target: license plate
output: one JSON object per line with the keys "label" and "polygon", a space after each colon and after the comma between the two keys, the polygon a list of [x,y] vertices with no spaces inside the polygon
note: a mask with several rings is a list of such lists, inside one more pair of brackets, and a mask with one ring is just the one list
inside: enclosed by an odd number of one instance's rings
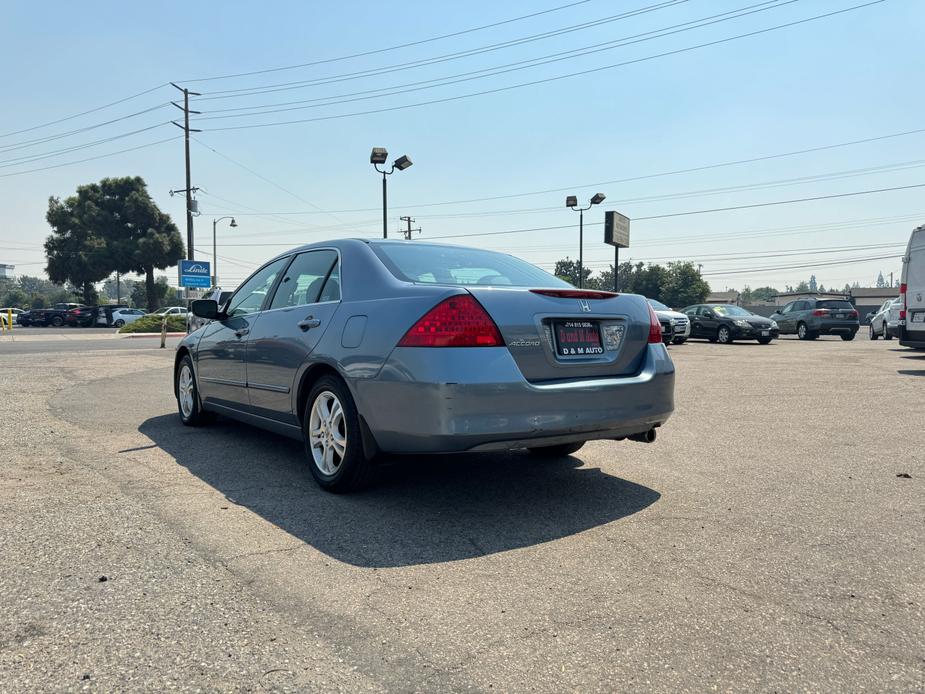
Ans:
{"label": "license plate", "polygon": [[553,327],[556,343],[557,355],[568,357],[577,356],[600,355],[604,353],[598,321],[553,321]]}
{"label": "license plate", "polygon": [[925,312],[918,312],[912,316],[912,322],[917,323],[925,323]]}
{"label": "license plate", "polygon": [[847,314],[836,314],[836,316],[835,317],[839,319],[844,319],[848,317]]}
{"label": "license plate", "polygon": [[761,333],[762,336],[766,336],[765,337],[770,335],[770,331],[768,330],[762,330]]}

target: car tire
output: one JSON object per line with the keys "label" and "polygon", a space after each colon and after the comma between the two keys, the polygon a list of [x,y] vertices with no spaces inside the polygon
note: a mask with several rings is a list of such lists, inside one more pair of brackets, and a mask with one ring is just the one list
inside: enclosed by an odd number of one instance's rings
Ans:
{"label": "car tire", "polygon": [[114,327],[119,328],[123,327],[125,325],[125,321],[122,319],[117,319],[113,324]]}
{"label": "car tire", "polygon": [[844,341],[850,341],[854,340],[856,333],[854,332],[853,332],[845,334],[841,334],[841,339]]}
{"label": "car tire", "polygon": [[687,340],[687,338],[674,338],[671,342],[675,345],[680,345],[684,344]]}
{"label": "car tire", "polygon": [[731,330],[726,326],[720,326],[717,330],[716,341],[721,344],[731,344],[733,341]]}
{"label": "car tire", "polygon": [[893,336],[889,333],[888,328],[886,321],[884,321],[882,336],[885,341],[892,340]]}
{"label": "car tire", "polygon": [[365,486],[371,481],[374,470],[373,463],[365,453],[358,413],[352,397],[342,380],[331,374],[318,379],[309,392],[303,417],[303,440],[308,464],[315,481],[325,490],[336,493],[350,492]]}
{"label": "car tire", "polygon": [[804,322],[800,322],[797,327],[797,333],[798,339],[803,340],[809,340],[814,339],[813,334],[808,328]]}
{"label": "car tire", "polygon": [[565,457],[575,453],[583,447],[584,442],[575,442],[571,443],[537,447],[533,447],[526,449],[532,454],[540,457],[553,458]]}
{"label": "car tire", "polygon": [[208,419],[207,414],[202,407],[191,357],[187,354],[180,360],[175,373],[175,393],[177,400],[178,410],[182,423],[187,426],[200,426],[206,423]]}
{"label": "car tire", "polygon": [[767,337],[769,338],[758,338],[757,341],[759,344],[764,345],[770,344],[773,338]]}
{"label": "car tire", "polygon": [[869,339],[873,341],[877,340],[879,338],[879,334],[875,331],[873,326],[872,323],[869,327]]}
{"label": "car tire", "polygon": [[51,326],[56,327],[60,327],[64,325],[64,319],[59,316],[52,317],[50,322]]}

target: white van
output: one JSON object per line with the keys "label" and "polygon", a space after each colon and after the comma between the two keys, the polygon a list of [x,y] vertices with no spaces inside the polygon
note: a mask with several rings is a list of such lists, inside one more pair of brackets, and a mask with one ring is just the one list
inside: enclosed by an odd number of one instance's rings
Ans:
{"label": "white van", "polygon": [[900,311],[900,345],[925,350],[925,224],[913,230],[903,262],[900,291],[900,297],[902,304]]}

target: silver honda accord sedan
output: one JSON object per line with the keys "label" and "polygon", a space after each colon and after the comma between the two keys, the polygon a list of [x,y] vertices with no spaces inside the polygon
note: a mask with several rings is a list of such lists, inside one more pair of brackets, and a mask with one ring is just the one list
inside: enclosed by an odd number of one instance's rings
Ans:
{"label": "silver honda accord sedan", "polygon": [[212,299],[192,302],[193,314],[210,321],[181,340],[175,358],[174,385],[181,422],[191,426],[203,424],[214,412],[304,441],[308,465],[319,486],[332,491],[348,491],[367,481],[380,453],[412,454],[527,449],[540,455],[569,455],[591,439],[650,441],[673,411],[674,366],[662,341],[659,322],[644,297],[578,289],[528,263],[507,254],[458,246],[415,242],[348,239],[299,247],[270,260],[243,282],[222,306]]}

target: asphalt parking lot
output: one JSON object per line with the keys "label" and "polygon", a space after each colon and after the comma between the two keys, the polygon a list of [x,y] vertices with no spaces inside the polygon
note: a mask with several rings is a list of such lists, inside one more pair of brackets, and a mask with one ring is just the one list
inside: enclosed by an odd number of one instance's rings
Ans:
{"label": "asphalt parking lot", "polygon": [[392,461],[374,488],[348,497],[319,492],[303,464],[298,443],[224,420],[198,431],[179,425],[169,379],[173,350],[158,350],[154,340],[95,339],[0,342],[4,434],[0,450],[0,671],[5,691],[65,690],[404,691],[922,691],[925,687],[925,438],[922,434],[925,355],[861,336],[853,342],[779,340],[771,345],[690,343],[670,349],[678,370],[675,414],[652,444],[595,441],[570,458],[539,462],[522,453]]}

